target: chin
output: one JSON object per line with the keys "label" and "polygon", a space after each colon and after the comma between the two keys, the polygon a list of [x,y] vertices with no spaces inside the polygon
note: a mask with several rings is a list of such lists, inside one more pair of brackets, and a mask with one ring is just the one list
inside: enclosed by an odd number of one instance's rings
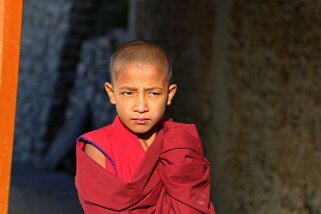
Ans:
{"label": "chin", "polygon": [[155,129],[153,127],[147,126],[149,127],[139,126],[141,127],[137,126],[139,127],[132,127],[130,128],[131,132],[132,132],[138,135],[143,135],[153,133]]}
{"label": "chin", "polygon": [[145,134],[151,131],[151,129],[131,129],[132,132],[136,134],[141,135]]}

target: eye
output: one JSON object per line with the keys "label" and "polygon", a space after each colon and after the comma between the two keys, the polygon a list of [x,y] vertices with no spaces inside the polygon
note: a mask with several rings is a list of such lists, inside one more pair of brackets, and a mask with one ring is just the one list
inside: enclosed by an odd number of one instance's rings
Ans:
{"label": "eye", "polygon": [[125,91],[127,92],[121,92],[121,94],[125,96],[129,96],[133,95],[133,92]]}
{"label": "eye", "polygon": [[153,96],[158,96],[162,94],[159,92],[149,92],[149,94]]}

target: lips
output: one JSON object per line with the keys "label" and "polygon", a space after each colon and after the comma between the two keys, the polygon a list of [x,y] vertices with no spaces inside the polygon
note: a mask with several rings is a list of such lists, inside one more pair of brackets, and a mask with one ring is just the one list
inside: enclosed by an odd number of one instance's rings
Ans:
{"label": "lips", "polygon": [[134,123],[136,123],[138,125],[144,125],[148,123],[149,121],[149,119],[147,118],[135,118],[133,119]]}

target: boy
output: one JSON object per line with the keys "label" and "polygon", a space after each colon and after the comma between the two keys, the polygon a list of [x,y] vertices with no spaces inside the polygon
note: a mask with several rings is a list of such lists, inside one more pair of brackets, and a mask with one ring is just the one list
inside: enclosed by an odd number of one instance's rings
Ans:
{"label": "boy", "polygon": [[77,174],[75,180],[79,198],[84,211],[88,214],[117,213],[215,213],[214,208],[210,200],[210,193],[209,162],[204,158],[201,144],[195,126],[181,123],[177,123],[163,117],[166,105],[170,105],[177,88],[175,84],[170,83],[172,72],[170,59],[167,53],[158,45],[145,41],[133,41],[119,47],[112,56],[110,63],[111,83],[105,83],[105,88],[111,103],[116,105],[117,116],[112,124],[97,130],[82,135],[77,141]]}

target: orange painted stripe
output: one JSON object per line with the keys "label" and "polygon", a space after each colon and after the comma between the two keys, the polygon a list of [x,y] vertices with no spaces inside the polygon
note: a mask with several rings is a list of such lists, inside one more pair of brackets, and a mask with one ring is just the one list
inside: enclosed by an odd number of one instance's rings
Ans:
{"label": "orange painted stripe", "polygon": [[6,214],[8,210],[8,203],[10,184],[10,180],[12,156],[14,129],[16,105],[19,61],[21,32],[22,12],[22,0],[0,0],[0,161],[0,214]]}

